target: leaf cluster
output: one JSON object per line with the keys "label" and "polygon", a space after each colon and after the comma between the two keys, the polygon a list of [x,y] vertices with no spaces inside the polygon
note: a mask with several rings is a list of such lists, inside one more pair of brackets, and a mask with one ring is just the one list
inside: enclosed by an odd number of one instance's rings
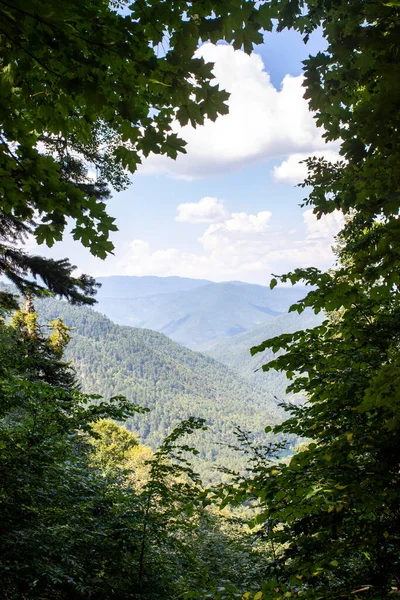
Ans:
{"label": "leaf cluster", "polygon": [[283,371],[289,379],[288,391],[306,395],[305,405],[286,405],[291,416],[273,431],[298,436],[308,440],[288,462],[260,462],[251,478],[229,497],[256,498],[261,507],[258,522],[264,529],[266,538],[278,548],[276,559],[268,564],[261,592],[263,598],[387,598],[398,595],[400,578],[399,479],[399,307],[398,216],[400,195],[398,171],[399,153],[396,134],[399,129],[398,62],[400,15],[397,3],[370,2],[272,2],[278,14],[278,29],[293,27],[307,37],[316,27],[322,27],[328,49],[305,61],[305,94],[320,126],[324,127],[326,140],[340,143],[341,160],[335,164],[311,157],[307,162],[309,174],[304,184],[310,191],[304,203],[311,206],[318,217],[340,209],[347,217],[337,241],[337,265],[326,274],[314,268],[300,269],[273,279],[271,284],[304,281],[312,290],[289,310],[301,312],[309,307],[325,314],[326,321],[315,329],[274,337],[251,349],[254,354],[270,349],[278,353],[262,368]]}
{"label": "leaf cluster", "polygon": [[[250,53],[254,44],[262,42],[261,27],[266,24],[255,1],[232,0],[228,3],[181,0],[171,4],[158,0],[111,3],[100,0],[91,0],[84,3],[74,0],[61,5],[53,0],[28,5],[22,0],[11,2],[4,0],[0,6],[0,223],[8,223],[14,233],[31,233],[39,244],[51,246],[62,239],[68,222],[73,222],[72,236],[100,258],[104,258],[114,249],[109,235],[116,230],[115,220],[107,214],[105,201],[110,197],[110,186],[119,191],[128,185],[129,176],[149,153],[162,154],[174,158],[184,150],[185,142],[174,132],[174,123],[196,126],[227,112],[228,94],[215,85],[211,64],[194,55],[200,42],[225,40]],[[27,257],[6,244],[0,247],[5,259],[4,271],[22,291],[21,271],[41,276],[47,286],[56,279],[51,271],[69,269],[69,263],[48,264],[48,270],[36,268],[40,259]],[[87,295],[93,294],[93,288],[75,280],[73,287],[83,287]],[[51,290],[64,296],[64,288],[53,282]],[[83,300],[72,294],[66,295],[72,299]]]}

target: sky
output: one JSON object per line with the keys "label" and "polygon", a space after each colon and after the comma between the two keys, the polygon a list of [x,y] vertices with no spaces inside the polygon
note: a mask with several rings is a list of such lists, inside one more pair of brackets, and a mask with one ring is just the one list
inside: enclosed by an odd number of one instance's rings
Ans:
{"label": "sky", "polygon": [[306,172],[300,161],[311,155],[337,159],[338,146],[326,145],[303,96],[302,79],[302,60],[324,48],[324,41],[319,32],[315,33],[308,44],[304,45],[299,34],[290,30],[280,33],[266,33],[264,41],[250,56],[227,45],[204,44],[197,52],[208,61],[215,62],[214,72],[219,86],[230,92],[229,114],[195,129],[176,125],[176,130],[187,142],[187,153],[174,161],[166,157],[150,156],[132,178],[130,187],[123,192],[114,194],[108,205],[108,213],[115,217],[119,231],[111,236],[115,246],[114,255],[103,261],[94,258],[83,247],[68,236],[50,250],[28,241],[28,250],[57,258],[68,257],[79,270],[95,276],[120,275],[175,275],[219,281],[238,280],[266,285],[272,276],[297,267],[329,268],[334,260],[331,248],[333,237],[341,228],[342,216],[337,212],[317,220],[310,209],[298,206],[308,193],[296,185],[304,179]]}

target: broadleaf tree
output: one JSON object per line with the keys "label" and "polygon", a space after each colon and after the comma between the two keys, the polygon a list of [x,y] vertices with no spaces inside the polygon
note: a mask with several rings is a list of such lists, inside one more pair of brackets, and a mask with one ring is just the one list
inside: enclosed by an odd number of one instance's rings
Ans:
{"label": "broadleaf tree", "polygon": [[[76,302],[93,302],[94,282],[88,277],[74,278],[73,267],[67,260],[58,264],[26,255],[15,245],[30,233],[39,244],[51,245],[62,239],[69,219],[72,223],[72,236],[98,257],[104,258],[114,249],[109,234],[116,230],[115,220],[107,213],[106,205],[111,189],[121,190],[128,184],[129,176],[149,153],[164,154],[174,158],[184,150],[185,143],[173,130],[174,122],[196,126],[227,112],[227,93],[215,84],[211,64],[194,55],[200,42],[226,40],[250,53],[254,43],[262,42],[261,28],[273,26],[254,1],[234,0],[227,2],[180,1],[169,3],[158,0],[121,1],[91,0],[84,2],[76,0],[61,4],[53,0],[33,2],[3,0],[0,5],[0,229],[1,239],[0,268],[21,291],[40,292],[45,288]],[[38,279],[37,285],[32,285],[29,274]]]}
{"label": "broadleaf tree", "polygon": [[288,597],[320,599],[357,598],[386,598],[400,594],[400,564],[399,459],[400,454],[399,389],[399,264],[400,149],[398,140],[400,95],[399,74],[400,6],[396,3],[386,3],[376,0],[291,2],[272,0],[267,10],[277,18],[278,29],[293,28],[307,37],[321,26],[328,48],[305,61],[305,94],[327,141],[336,141],[340,147],[340,160],[335,164],[311,157],[308,161],[309,174],[304,184],[310,191],[303,204],[311,206],[318,218],[339,209],[345,216],[345,224],[337,239],[337,265],[327,274],[313,268],[299,269],[272,280],[271,288],[279,281],[295,283],[304,281],[314,288],[290,310],[302,311],[307,307],[326,312],[326,322],[315,329],[282,335],[267,341],[252,349],[253,355],[268,348],[285,351],[262,368],[283,370],[291,381],[288,390],[305,394],[308,401],[302,406],[287,406],[291,416],[274,431],[304,437],[306,442],[288,462],[258,464],[253,477],[241,484],[240,489],[230,493],[232,499],[241,498],[246,490],[263,505],[257,522],[263,522],[267,538],[279,549],[275,560],[267,565],[264,584],[255,597],[279,600]]}
{"label": "broadleaf tree", "polygon": [[[144,411],[120,397],[106,403],[98,396],[85,396],[78,390],[71,367],[62,360],[62,349],[68,341],[67,329],[59,320],[50,324],[51,335],[44,335],[31,304],[14,315],[9,325],[0,318],[0,506],[1,510],[0,543],[0,585],[3,599],[11,600],[25,598],[81,598],[93,595],[99,598],[109,598],[117,587],[121,598],[131,597],[132,579],[128,581],[129,570],[124,566],[131,556],[128,547],[134,545],[136,523],[124,529],[121,541],[121,520],[127,520],[118,509],[118,495],[114,494],[115,482],[102,476],[90,463],[90,447],[86,441],[94,422],[105,417],[124,419],[135,410]],[[115,560],[121,565],[116,573]]]}

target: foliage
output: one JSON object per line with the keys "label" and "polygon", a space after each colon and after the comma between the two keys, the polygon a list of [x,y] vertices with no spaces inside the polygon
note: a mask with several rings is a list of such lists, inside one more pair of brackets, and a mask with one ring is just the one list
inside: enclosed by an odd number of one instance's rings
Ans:
{"label": "foliage", "polygon": [[[98,286],[93,277],[83,274],[77,277],[72,274],[76,267],[66,259],[54,260],[35,255],[29,255],[15,245],[10,245],[9,242],[24,241],[24,237],[17,241],[2,232],[5,219],[1,215],[0,226],[0,240],[6,244],[1,243],[0,250],[0,272],[14,283],[17,289],[25,295],[49,296],[53,294],[66,298],[73,304],[92,304],[96,301],[90,296],[95,296]],[[0,305],[9,309],[18,309],[18,302],[16,296],[0,293]],[[27,226],[27,233],[31,230]]]}
{"label": "foliage", "polygon": [[312,188],[306,203],[313,205],[317,217],[339,209],[349,216],[339,237],[337,266],[331,273],[321,273],[316,269],[298,269],[279,278],[284,282],[304,281],[315,289],[290,309],[301,312],[307,307],[326,312],[326,321],[315,329],[277,336],[252,349],[253,354],[269,349],[286,351],[264,366],[265,372],[272,368],[284,371],[291,381],[288,391],[307,394],[308,402],[303,406],[288,406],[291,416],[274,431],[299,435],[310,440],[288,463],[259,463],[252,478],[230,497],[244,498],[247,490],[263,504],[259,521],[264,523],[266,537],[280,548],[275,561],[268,563],[260,597],[274,599],[297,597],[317,599],[360,598],[386,598],[399,595],[400,568],[399,457],[399,295],[398,212],[399,208],[398,143],[400,89],[397,83],[399,75],[398,48],[400,17],[399,6],[376,1],[288,3],[274,0],[268,7],[279,19],[278,28],[293,27],[307,35],[320,25],[328,42],[327,50],[305,61],[305,86],[311,109],[317,112],[317,122],[324,127],[326,140],[338,140],[343,160],[333,165],[323,160],[308,159],[309,177],[304,184]]}
{"label": "foliage", "polygon": [[[264,527],[264,536],[276,549],[261,572],[264,580],[253,598],[387,598],[398,594],[399,582],[399,332],[399,162],[399,44],[400,14],[398,2],[328,0],[271,0],[256,7],[254,2],[135,2],[130,5],[101,2],[55,4],[50,0],[31,6],[3,1],[0,8],[0,69],[1,267],[21,291],[40,292],[43,285],[29,282],[29,272],[40,278],[50,290],[81,303],[94,289],[92,279],[73,279],[70,262],[53,263],[25,255],[17,246],[31,232],[39,242],[51,245],[62,237],[68,217],[74,222],[73,236],[101,258],[113,249],[108,234],[116,228],[104,208],[110,185],[120,190],[125,184],[124,168],[134,171],[141,158],[152,152],[175,156],[184,146],[171,129],[174,120],[195,125],[226,112],[226,94],[212,85],[212,66],[193,56],[199,40],[228,40],[248,51],[261,39],[259,29],[277,20],[279,30],[292,26],[306,36],[321,25],[329,47],[305,62],[305,92],[328,141],[338,141],[342,160],[333,166],[322,159],[308,160],[310,194],[306,200],[318,216],[340,209],[349,217],[340,236],[337,267],[331,274],[303,268],[282,277],[282,282],[304,280],[315,288],[293,308],[301,312],[307,307],[329,314],[325,323],[314,330],[283,335],[259,345],[254,351],[286,351],[264,367],[284,370],[292,381],[288,390],[309,396],[306,406],[291,406],[291,417],[275,431],[310,439],[288,462],[268,463],[262,456],[254,465],[254,475],[224,500],[257,500],[262,508],[256,522]],[[3,519],[0,540],[2,591],[6,598],[132,597],[132,589],[160,598],[176,597],[185,582],[176,578],[184,567],[196,575],[187,579],[199,594],[203,563],[196,561],[179,514],[196,506],[196,485],[167,476],[176,465],[164,460],[174,448],[175,437],[167,438],[138,497],[129,487],[90,467],[86,433],[98,417],[125,418],[131,409],[120,398],[115,405],[96,404],[76,390],[59,355],[67,333],[58,322],[51,342],[41,338],[33,312],[27,310],[8,326],[0,323],[1,475]],[[10,307],[14,298],[6,291],[0,299]],[[161,569],[164,576],[157,582],[150,576]],[[179,436],[193,421],[171,435]]]}
{"label": "foliage", "polygon": [[[258,583],[257,553],[249,551],[249,534],[212,513],[199,477],[192,469],[187,456],[198,452],[188,444],[187,436],[205,428],[203,419],[188,418],[173,429],[155,452],[139,443],[138,437],[113,420],[126,420],[133,411],[144,411],[119,397],[108,403],[102,402],[99,396],[85,396],[76,387],[74,375],[67,363],[63,362],[62,350],[69,340],[69,331],[60,319],[52,321],[49,337],[43,334],[31,301],[27,300],[25,309],[13,315],[9,325],[0,320],[0,501],[2,517],[0,532],[0,585],[4,599],[60,600],[94,597],[105,600],[111,598],[175,599],[183,594],[188,598],[198,598],[220,587],[222,576],[227,589],[243,589],[244,582]],[[240,559],[242,565],[232,568],[234,561]]]}
{"label": "foliage", "polygon": [[[202,1],[165,3],[160,0],[108,2],[101,0],[80,1],[74,0],[62,4],[49,0],[31,5],[21,0],[10,2],[4,0],[0,7],[0,166],[2,177],[0,196],[1,267],[21,291],[40,291],[26,276],[31,273],[42,278],[51,291],[82,302],[93,293],[93,281],[71,277],[72,267],[67,260],[60,263],[26,255],[15,246],[15,242],[23,242],[26,234],[32,234],[38,243],[50,246],[62,238],[69,217],[73,223],[72,235],[97,256],[104,258],[114,249],[108,235],[116,229],[114,219],[107,214],[105,201],[110,195],[109,185],[120,191],[128,184],[127,171],[134,172],[141,160],[151,152],[175,157],[184,150],[184,142],[173,131],[173,123],[197,125],[227,112],[227,93],[213,84],[212,64],[194,55],[199,42],[225,40],[250,52],[253,44],[262,42],[261,27],[270,26],[270,21],[257,7],[254,1],[232,0],[227,3]],[[54,267],[60,274],[54,278]]]}
{"label": "foliage", "polygon": [[307,310],[300,314],[293,312],[277,316],[243,333],[236,335],[232,338],[223,338],[219,340],[205,353],[221,362],[262,390],[270,397],[275,397],[277,402],[289,399],[286,394],[287,380],[284,374],[271,370],[267,374],[261,370],[262,365],[272,359],[274,355],[271,348],[261,352],[255,357],[250,355],[249,348],[258,345],[262,339],[280,336],[283,333],[289,333],[314,327],[322,323],[324,319],[322,314],[315,315],[313,311]]}
{"label": "foliage", "polygon": [[93,449],[94,464],[104,471],[117,468],[121,468],[126,461],[130,451],[138,446],[138,440],[135,435],[125,428],[119,426],[109,419],[101,419],[91,425],[91,437],[89,441]]}
{"label": "foliage", "polygon": [[90,468],[84,433],[89,431],[92,422],[105,416],[120,419],[126,418],[136,408],[119,397],[107,403],[80,393],[74,386],[74,377],[66,364],[61,361],[60,348],[65,342],[65,331],[59,322],[53,325],[53,334],[48,338],[42,335],[37,324],[37,317],[31,306],[14,316],[10,326],[0,322],[0,351],[1,359],[0,382],[0,455],[1,507],[0,552],[2,597],[8,599],[33,598],[79,598],[95,592],[98,598],[108,597],[115,585],[113,559],[119,560],[123,548],[115,536],[120,526],[109,482]]}
{"label": "foliage", "polygon": [[[195,431],[192,435],[193,444],[200,452],[193,462],[204,481],[214,481],[222,476],[214,468],[219,463],[234,469],[245,468],[245,462],[242,453],[228,448],[236,442],[231,430],[235,424],[252,431],[259,442],[264,438],[264,425],[280,422],[283,413],[277,406],[274,398],[240,378],[226,367],[207,357],[180,346],[162,334],[147,330],[116,325],[102,315],[86,307],[74,307],[54,299],[37,300],[37,305],[44,321],[52,320],[60,316],[72,328],[70,344],[66,348],[65,357],[73,363],[84,392],[91,394],[98,391],[105,396],[123,395],[132,402],[151,409],[144,420],[139,414],[128,418],[127,426],[155,450],[167,435],[183,420],[193,415],[207,419],[208,431]],[[271,392],[278,392],[271,380]]]}
{"label": "foliage", "polygon": [[[140,542],[138,552],[131,556],[131,572],[137,576],[136,588],[141,597],[164,598],[202,598],[206,596],[224,598],[227,593],[235,593],[239,599],[247,584],[255,585],[260,580],[258,573],[262,560],[260,548],[252,548],[251,535],[243,524],[243,520],[229,513],[222,515],[214,511],[197,475],[187,459],[188,454],[197,452],[184,441],[197,429],[204,429],[204,420],[189,418],[174,429],[155,452],[136,443],[126,450],[123,460],[118,451],[113,454],[113,464],[108,463],[106,469],[113,468],[123,474],[119,484],[124,494],[124,509],[140,532]],[[111,421],[102,421],[96,431],[109,449],[107,431],[112,431],[114,440],[121,440],[121,452],[132,434],[123,426],[118,426]],[[96,464],[103,457],[104,445],[95,443],[93,458]]]}

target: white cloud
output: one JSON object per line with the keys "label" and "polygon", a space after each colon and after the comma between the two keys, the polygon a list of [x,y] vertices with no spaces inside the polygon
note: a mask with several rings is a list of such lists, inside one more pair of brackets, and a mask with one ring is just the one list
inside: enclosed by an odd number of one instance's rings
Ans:
{"label": "white cloud", "polygon": [[215,256],[219,254],[223,255],[229,253],[232,255],[238,251],[239,255],[245,247],[248,253],[254,239],[263,238],[269,228],[268,223],[271,217],[270,211],[262,211],[255,215],[244,213],[234,213],[222,223],[210,225],[204,233],[199,239],[204,249],[212,252]]}
{"label": "white cloud", "polygon": [[308,240],[329,239],[333,239],[344,225],[344,216],[340,211],[336,210],[328,214],[322,215],[320,219],[313,213],[313,209],[309,209],[303,213],[303,218],[306,228],[307,238]]}
{"label": "white cloud", "polygon": [[164,276],[177,275],[198,278],[205,278],[217,281],[238,280],[266,284],[270,279],[271,273],[283,273],[294,268],[313,266],[325,269],[331,266],[334,258],[331,249],[333,235],[337,233],[342,217],[334,212],[318,221],[311,211],[304,211],[303,216],[303,228],[299,227],[295,235],[274,221],[270,212],[262,211],[257,214],[233,213],[220,222],[209,224],[199,239],[202,248],[198,253],[188,252],[172,247],[153,251],[147,241],[135,239],[123,251],[118,253],[121,258],[109,259],[106,264],[107,271],[96,274],[155,275]]}
{"label": "white cloud", "polygon": [[[174,275],[197,278],[204,278],[216,281],[241,280],[255,283],[268,284],[272,273],[284,273],[297,267],[307,267],[312,266],[324,269],[331,267],[335,259],[331,249],[335,236],[344,223],[343,215],[337,211],[323,216],[318,220],[310,208],[302,213],[302,219],[295,229],[287,227],[284,221],[278,222],[276,217],[268,211],[261,211],[255,214],[240,212],[228,214],[220,222],[204,223],[204,230],[198,239],[199,245],[198,251],[186,251],[171,245],[155,249],[144,239],[135,239],[129,242],[116,243],[115,255],[104,261],[88,257],[85,265],[82,261],[82,252],[74,241],[63,242],[50,249],[45,246],[37,247],[32,237],[28,246],[29,251],[60,259],[69,254],[73,263],[79,264],[83,271],[91,273],[95,276],[114,275],[146,275],[169,276]],[[76,254],[67,252],[69,246],[76,250]]]}
{"label": "white cloud", "polygon": [[223,220],[226,216],[226,210],[223,202],[214,197],[203,197],[198,203],[186,203],[180,204],[177,208],[177,214],[175,220],[179,222],[187,222],[195,224],[202,223],[214,223]]}
{"label": "white cloud", "polygon": [[279,182],[297,184],[303,182],[307,175],[307,165],[302,161],[306,160],[309,156],[323,157],[330,162],[335,162],[341,159],[340,155],[336,152],[332,150],[326,150],[324,151],[319,151],[304,153],[296,153],[291,155],[279,165],[274,167],[273,174],[274,179]]}
{"label": "white cloud", "polygon": [[285,76],[279,90],[274,87],[259,55],[254,53],[249,56],[240,50],[234,50],[231,46],[206,43],[198,51],[198,55],[204,57],[205,61],[215,62],[214,72],[220,87],[232,93],[228,102],[230,111],[228,115],[220,116],[215,123],[208,121],[204,125],[195,129],[188,125],[182,128],[177,124],[173,127],[187,142],[187,155],[180,155],[175,162],[167,157],[151,155],[140,168],[139,173],[148,175],[162,173],[178,178],[193,179],[224,171],[228,171],[250,162],[268,160],[287,156],[294,153],[311,153],[326,148],[321,129],[317,129],[312,115],[308,109],[308,103],[303,97],[302,77]]}

